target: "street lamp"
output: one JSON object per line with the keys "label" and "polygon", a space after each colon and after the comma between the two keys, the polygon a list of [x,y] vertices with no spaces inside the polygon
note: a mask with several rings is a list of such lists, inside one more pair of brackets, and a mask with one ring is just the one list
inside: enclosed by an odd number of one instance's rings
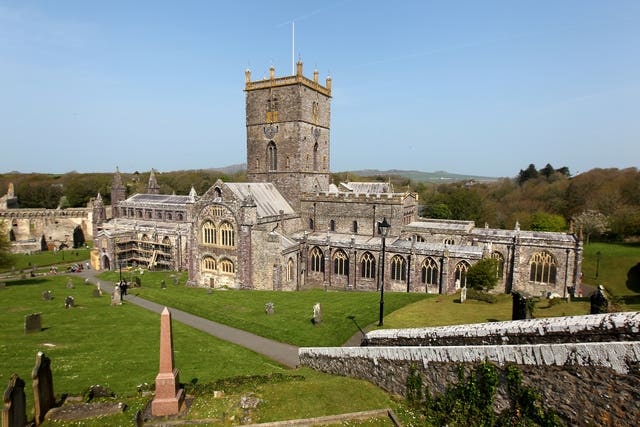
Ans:
{"label": "street lamp", "polygon": [[598,279],[599,275],[599,267],[600,263],[601,253],[602,252],[598,251],[596,253],[596,269],[595,278]]}
{"label": "street lamp", "polygon": [[384,297],[384,293],[385,255],[385,248],[386,238],[388,234],[389,230],[391,226],[387,221],[385,216],[382,222],[378,222],[378,228],[379,232],[382,237],[382,251],[381,258],[382,256],[381,266],[380,293],[379,321],[378,326],[383,326]]}

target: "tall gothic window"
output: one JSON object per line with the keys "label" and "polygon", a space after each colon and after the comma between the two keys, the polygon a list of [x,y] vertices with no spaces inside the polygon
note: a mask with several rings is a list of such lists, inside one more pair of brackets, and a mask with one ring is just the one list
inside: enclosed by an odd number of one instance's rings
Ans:
{"label": "tall gothic window", "polygon": [[496,260],[496,276],[499,280],[503,279],[504,273],[504,265],[505,263],[503,255],[499,252],[496,251],[491,254],[491,258]]}
{"label": "tall gothic window", "polygon": [[437,263],[431,258],[428,258],[423,261],[421,268],[421,280],[423,284],[430,285],[437,285],[439,276],[439,268]]}
{"label": "tall gothic window", "polygon": [[329,225],[330,231],[334,232],[335,230],[335,220],[331,219]]}
{"label": "tall gothic window", "polygon": [[347,255],[342,250],[338,250],[334,256],[334,274],[339,275],[348,275],[349,267],[349,263]]}
{"label": "tall gothic window", "polygon": [[319,147],[317,141],[314,145],[313,150],[313,170],[317,172],[319,169],[318,149]]}
{"label": "tall gothic window", "polygon": [[294,279],[295,275],[294,262],[292,258],[289,258],[287,264],[287,268],[286,273],[287,271],[286,278],[289,283],[290,282]]}
{"label": "tall gothic window", "polygon": [[400,281],[401,280],[406,280],[406,264],[404,258],[396,254],[391,260],[391,279]]}
{"label": "tall gothic window", "polygon": [[358,233],[358,223],[357,221],[353,221],[353,224],[352,229],[353,233]]}
{"label": "tall gothic window", "polygon": [[530,281],[548,284],[555,284],[556,280],[557,266],[555,258],[549,252],[544,251],[536,253],[531,259],[530,264]]}
{"label": "tall gothic window", "polygon": [[311,250],[310,255],[311,267],[311,271],[318,272],[324,272],[324,257],[322,252],[319,247],[315,247]]}
{"label": "tall gothic window", "polygon": [[374,257],[371,253],[365,252],[361,258],[361,274],[362,278],[368,279],[372,279],[376,277],[376,262]]}
{"label": "tall gothic window", "polygon": [[220,244],[223,246],[231,247],[235,246],[235,231],[232,226],[232,225],[227,222],[223,222],[220,226]]}
{"label": "tall gothic window", "polygon": [[459,282],[459,287],[465,287],[466,285],[467,272],[470,266],[466,261],[461,261],[456,265],[455,270],[455,280],[457,285]]}
{"label": "tall gothic window", "polygon": [[274,141],[270,141],[267,147],[267,151],[268,167],[270,171],[274,171],[277,170],[277,149],[276,145]]}
{"label": "tall gothic window", "polygon": [[216,262],[214,258],[210,256],[206,256],[202,258],[201,267],[203,271],[215,271],[216,269]]}
{"label": "tall gothic window", "polygon": [[205,221],[202,226],[202,240],[203,244],[217,244],[216,233],[216,229],[214,224],[210,221]]}

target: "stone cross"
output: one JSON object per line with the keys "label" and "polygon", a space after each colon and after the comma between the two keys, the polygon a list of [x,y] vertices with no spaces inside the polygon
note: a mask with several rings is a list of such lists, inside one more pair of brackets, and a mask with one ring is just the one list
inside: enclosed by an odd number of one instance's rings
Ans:
{"label": "stone cross", "polygon": [[8,386],[4,393],[3,397],[2,426],[11,427],[23,427],[27,425],[26,408],[26,399],[24,390],[25,382],[16,374],[14,374],[10,377]]}
{"label": "stone cross", "polygon": [[179,371],[174,365],[173,344],[172,340],[171,315],[167,307],[165,307],[161,315],[160,346],[160,355],[159,372],[155,380],[155,396],[152,402],[152,416],[161,416],[174,415],[179,413],[184,403],[184,389],[179,388]]}
{"label": "stone cross", "polygon": [[52,374],[50,366],[50,360],[41,350],[36,357],[36,363],[32,371],[32,375],[34,396],[35,424],[39,425],[43,422],[46,414],[49,410],[55,406],[55,400],[54,395]]}

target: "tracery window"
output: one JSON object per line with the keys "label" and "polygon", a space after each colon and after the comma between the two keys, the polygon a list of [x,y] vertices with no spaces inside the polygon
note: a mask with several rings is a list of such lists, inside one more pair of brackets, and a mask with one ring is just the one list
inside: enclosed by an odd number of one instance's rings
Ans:
{"label": "tracery window", "polygon": [[278,121],[278,100],[277,98],[272,96],[268,99],[267,100],[267,108],[266,121],[269,122],[274,122]]}
{"label": "tracery window", "polygon": [[465,287],[466,285],[467,272],[470,266],[466,261],[461,261],[456,265],[455,270],[455,282],[457,286],[461,287]]}
{"label": "tracery window", "polygon": [[430,285],[437,285],[439,276],[439,268],[437,263],[431,258],[426,258],[423,262],[421,268],[421,280],[423,284]]}
{"label": "tracery window", "polygon": [[425,242],[425,238],[424,237],[419,235],[415,235],[416,242]]}
{"label": "tracery window", "polygon": [[348,275],[349,267],[349,263],[347,255],[342,250],[338,250],[334,256],[334,274],[339,275]]}
{"label": "tracery window", "polygon": [[233,262],[227,259],[224,259],[220,261],[220,270],[225,273],[234,273],[234,267]]}
{"label": "tracery window", "polygon": [[276,145],[274,141],[270,141],[267,147],[267,151],[268,167],[270,171],[274,171],[277,170],[277,149]]}
{"label": "tracery window", "polygon": [[556,261],[554,256],[548,252],[542,251],[533,255],[530,262],[530,281],[548,284],[555,284],[556,282],[557,266]]}
{"label": "tracery window", "polygon": [[504,265],[505,263],[503,255],[499,252],[496,251],[491,254],[491,258],[496,260],[496,277],[499,279],[503,279],[504,273]]}
{"label": "tracery window", "polygon": [[406,280],[406,264],[404,258],[396,254],[391,260],[391,280]]}
{"label": "tracery window", "polygon": [[444,239],[443,243],[446,245],[454,245],[455,243],[454,239],[449,238],[445,238],[447,239]]}
{"label": "tracery window", "polygon": [[202,258],[201,267],[203,271],[215,271],[216,269],[216,262],[214,258],[210,256],[206,256]]}
{"label": "tracery window", "polygon": [[202,226],[202,240],[203,244],[217,244],[216,228],[212,221],[205,221]]}
{"label": "tracery window", "polygon": [[295,275],[294,262],[292,258],[289,258],[287,263],[286,278],[288,282],[290,282],[294,279]]}
{"label": "tracery window", "polygon": [[231,247],[235,246],[235,231],[232,226],[232,225],[227,222],[223,222],[220,226],[220,244],[223,246]]}
{"label": "tracery window", "polygon": [[365,252],[361,258],[361,274],[362,278],[368,279],[372,279],[376,277],[376,263],[375,258],[370,252]]}
{"label": "tracery window", "polygon": [[311,271],[318,272],[324,272],[324,257],[322,251],[316,246],[311,250],[310,255],[311,267]]}

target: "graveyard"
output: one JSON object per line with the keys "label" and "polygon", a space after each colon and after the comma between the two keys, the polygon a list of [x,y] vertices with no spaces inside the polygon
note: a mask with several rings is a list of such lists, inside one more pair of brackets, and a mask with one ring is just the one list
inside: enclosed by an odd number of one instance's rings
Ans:
{"label": "graveyard", "polygon": [[[64,396],[70,401],[87,401],[91,386],[101,385],[116,397],[97,398],[93,401],[114,401],[126,405],[115,413],[84,421],[84,425],[135,425],[136,412],[144,410],[152,397],[152,383],[158,371],[159,349],[159,316],[129,303],[126,296],[121,304],[112,305],[110,293],[99,292],[96,283],[113,284],[119,280],[119,272],[106,272],[89,281],[76,274],[40,275],[36,277],[7,281],[1,292],[0,331],[1,382],[7,384],[15,372],[25,381],[27,418],[33,418],[32,372],[38,352],[43,351],[51,361],[55,399],[59,402]],[[175,362],[180,371],[180,380],[191,398],[189,410],[182,418],[195,420],[208,419],[212,425],[236,424],[322,416],[392,408],[400,418],[410,420],[411,412],[404,402],[365,381],[320,373],[307,368],[290,369],[244,348],[223,341],[174,321],[173,334]],[[123,277],[133,283],[137,277],[142,286],[130,288],[128,293],[283,342],[298,346],[321,347],[340,346],[362,328],[371,327],[377,318],[377,293],[307,291],[294,293],[259,291],[208,290],[185,286],[186,277],[178,272],[122,271]],[[460,295],[440,295],[387,293],[385,328],[447,325],[510,320],[512,303],[510,295],[498,295],[495,304],[472,300],[460,304]],[[625,310],[635,309],[637,296],[618,283],[632,259],[637,259],[637,246],[603,245],[586,250],[585,275],[595,275],[595,249],[611,256],[600,258],[599,278],[626,303]],[[570,302],[541,300],[536,305],[536,317],[581,315],[589,313],[589,301],[584,300]],[[313,324],[315,303],[322,305],[322,322]],[[388,417],[379,417],[365,425],[389,425]],[[48,421],[43,425],[76,425],[65,421]],[[343,399],[345,389],[350,390],[349,399]],[[26,316],[40,314],[30,322]]]}

